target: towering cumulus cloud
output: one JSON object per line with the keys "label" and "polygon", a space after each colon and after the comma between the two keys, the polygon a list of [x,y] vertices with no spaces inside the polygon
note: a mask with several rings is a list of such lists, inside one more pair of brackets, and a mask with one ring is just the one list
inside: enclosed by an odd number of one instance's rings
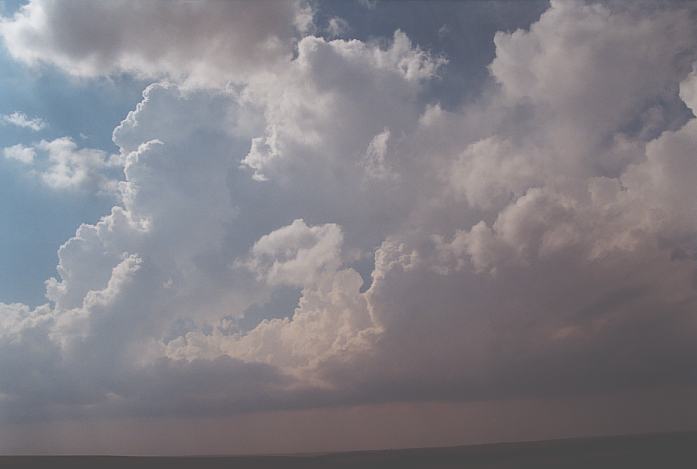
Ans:
{"label": "towering cumulus cloud", "polygon": [[[7,420],[90,415],[193,414],[399,401],[499,399],[697,384],[697,67],[697,10],[690,4],[603,4],[555,0],[529,29],[496,33],[489,78],[480,97],[454,109],[435,101],[427,91],[447,70],[449,57],[421,48],[399,30],[385,41],[331,40],[318,36],[311,6],[292,2],[216,3],[205,6],[196,2],[56,2],[35,0],[1,23],[0,31],[13,58],[32,64],[50,64],[80,77],[129,73],[159,81],[147,87],[140,102],[112,133],[119,151],[107,164],[124,166],[116,206],[95,225],[83,225],[59,250],[58,276],[46,281],[47,304],[34,309],[21,304],[0,304],[0,411]],[[76,155],[69,141],[42,142],[47,152]],[[34,150],[17,147],[5,156],[31,162]],[[60,171],[50,179],[58,186],[73,181]],[[106,155],[94,154],[89,165],[106,165]]]}

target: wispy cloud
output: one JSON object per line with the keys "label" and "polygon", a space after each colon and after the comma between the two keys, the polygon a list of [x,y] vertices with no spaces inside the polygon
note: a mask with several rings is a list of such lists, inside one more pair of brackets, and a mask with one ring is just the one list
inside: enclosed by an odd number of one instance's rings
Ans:
{"label": "wispy cloud", "polygon": [[31,164],[33,161],[36,155],[34,148],[25,146],[21,144],[17,144],[12,146],[4,148],[3,151],[3,156],[7,159],[15,160],[25,164]]}
{"label": "wispy cloud", "polygon": [[12,112],[14,113],[2,115],[2,122],[5,124],[13,125],[18,127],[30,129],[34,131],[39,131],[47,127],[46,123],[43,119],[39,118],[30,118],[25,114],[21,112]]}
{"label": "wispy cloud", "polygon": [[6,159],[16,161],[28,166],[30,173],[40,178],[43,183],[54,189],[70,189],[83,188],[90,186],[102,191],[113,191],[116,185],[115,175],[111,173],[116,169],[121,167],[121,161],[101,150],[90,148],[80,148],[70,137],[62,137],[49,141],[45,140],[29,145],[18,144],[2,148],[2,154]]}

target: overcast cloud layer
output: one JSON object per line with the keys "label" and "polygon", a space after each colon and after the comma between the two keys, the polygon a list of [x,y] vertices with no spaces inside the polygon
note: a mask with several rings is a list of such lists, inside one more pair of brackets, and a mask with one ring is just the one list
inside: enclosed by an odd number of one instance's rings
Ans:
{"label": "overcast cloud layer", "polygon": [[50,64],[82,78],[127,73],[153,80],[139,104],[112,133],[118,155],[82,147],[68,138],[4,148],[4,154],[57,190],[78,186],[113,193],[118,203],[96,225],[84,224],[59,250],[58,277],[46,280],[46,305],[0,304],[0,416],[10,420],[117,415],[187,415],[401,401],[463,400],[538,397],[697,384],[697,68],[697,11],[693,5],[676,3],[599,4],[557,0],[526,30],[497,33],[490,77],[479,97],[454,110],[425,97],[424,90],[443,74],[452,58],[418,46],[403,32],[370,43],[350,38],[350,24],[338,17],[327,29],[315,23],[310,4],[287,2],[59,2],[36,0],[0,23],[0,34],[13,57],[36,67]]}

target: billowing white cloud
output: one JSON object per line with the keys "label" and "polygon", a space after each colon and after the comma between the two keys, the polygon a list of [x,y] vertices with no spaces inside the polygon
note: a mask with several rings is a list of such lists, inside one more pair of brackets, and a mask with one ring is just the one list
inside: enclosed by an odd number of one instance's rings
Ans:
{"label": "billowing white cloud", "polygon": [[[284,76],[282,87],[276,79],[272,83],[261,79],[249,86],[249,98],[265,104],[266,129],[263,136],[254,138],[251,147],[242,164],[254,170],[255,179],[288,178],[287,171],[293,171],[296,165],[316,165],[319,172],[323,166],[341,166],[343,171],[356,171],[356,156],[365,152],[366,138],[370,139],[387,128],[402,129],[415,125],[419,110],[417,97],[423,82],[435,78],[445,60],[414,46],[404,33],[397,31],[389,47],[385,48],[355,40],[341,40],[327,41],[313,36],[305,37],[298,45],[298,56]],[[293,154],[304,151],[306,162],[294,161]],[[351,125],[354,134],[345,131],[345,125]]]}
{"label": "billowing white cloud", "polygon": [[19,127],[29,129],[35,131],[40,131],[46,127],[46,123],[40,118],[29,118],[26,114],[19,112],[12,112],[14,113],[2,115],[2,122]]}
{"label": "billowing white cloud", "polygon": [[[495,398],[640,387],[659,381],[664,384],[695,384],[697,243],[694,178],[697,173],[697,120],[693,115],[697,87],[695,25],[680,3],[667,8],[556,2],[529,29],[497,34],[490,82],[479,100],[448,111],[425,96],[427,85],[437,80],[447,60],[415,45],[399,30],[388,43],[325,39],[309,35],[298,40],[296,55],[284,48],[263,53],[257,63],[235,48],[219,62],[216,54],[241,33],[221,26],[236,4],[222,4],[204,12],[195,5],[165,6],[162,15],[149,5],[131,25],[135,10],[122,2],[87,7],[110,11],[117,19],[100,41],[90,43],[86,17],[70,18],[70,32],[61,23],[74,6],[34,2],[1,26],[11,54],[26,60],[47,60],[87,75],[132,72],[176,81],[149,85],[141,102],[113,132],[125,178],[118,183],[119,203],[95,225],[83,225],[59,250],[58,277],[47,281],[48,304],[33,310],[23,305],[0,306],[0,392],[9,399],[1,411],[21,419],[21,409],[70,414],[124,412],[203,412],[394,400]],[[111,161],[103,154],[83,154],[74,143],[61,139],[36,145],[36,151],[46,153],[57,182],[79,179],[78,159],[93,168]],[[267,38],[295,38],[299,6],[262,4],[275,12],[246,45],[256,51]],[[158,28],[142,29],[146,19],[176,25],[182,10],[194,24],[191,43],[175,49]],[[196,54],[204,45],[195,34],[205,26],[217,46]],[[300,295],[275,304],[289,290]],[[369,276],[360,262],[374,261]],[[234,78],[238,86],[216,86]],[[209,88],[194,90],[192,80]]]}
{"label": "billowing white cloud", "polygon": [[284,284],[301,286],[315,283],[322,273],[336,271],[342,263],[341,248],[343,241],[343,236],[340,228],[334,224],[328,224],[320,226],[308,227],[301,218],[286,226],[274,231],[262,237],[254,243],[249,260],[242,264],[257,274],[258,278],[273,284]]}
{"label": "billowing white cloud", "polygon": [[510,141],[501,141],[495,137],[490,137],[473,143],[468,146],[451,168],[446,169],[455,193],[463,196],[470,206],[484,210],[501,209],[525,193],[526,190],[542,182],[540,175],[531,163],[529,156],[524,154],[525,149],[513,146]]}

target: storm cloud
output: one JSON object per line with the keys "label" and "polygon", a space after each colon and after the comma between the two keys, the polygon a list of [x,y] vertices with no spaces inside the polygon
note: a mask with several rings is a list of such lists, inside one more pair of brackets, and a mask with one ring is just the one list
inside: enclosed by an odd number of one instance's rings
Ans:
{"label": "storm cloud", "polygon": [[[44,141],[33,147],[5,150],[5,157],[29,160],[37,149],[85,169],[84,177],[114,191],[119,202],[95,224],[83,224],[58,252],[57,277],[46,280],[46,305],[0,304],[0,414],[13,421],[61,417],[125,415],[197,415],[403,401],[458,401],[555,396],[697,384],[697,68],[697,9],[682,3],[605,4],[556,0],[526,29],[499,32],[490,38],[496,50],[479,95],[452,108],[427,93],[457,58],[420,46],[399,30],[383,40],[350,39],[350,24],[338,19],[326,38],[312,5],[294,2],[215,3],[133,2],[84,3],[34,0],[0,23],[0,32],[12,56],[34,66],[57,66],[69,74],[90,77],[129,73],[152,80],[138,105],[113,132],[118,155],[78,149],[70,140]],[[70,186],[81,175],[55,169],[44,177],[54,186]]]}

